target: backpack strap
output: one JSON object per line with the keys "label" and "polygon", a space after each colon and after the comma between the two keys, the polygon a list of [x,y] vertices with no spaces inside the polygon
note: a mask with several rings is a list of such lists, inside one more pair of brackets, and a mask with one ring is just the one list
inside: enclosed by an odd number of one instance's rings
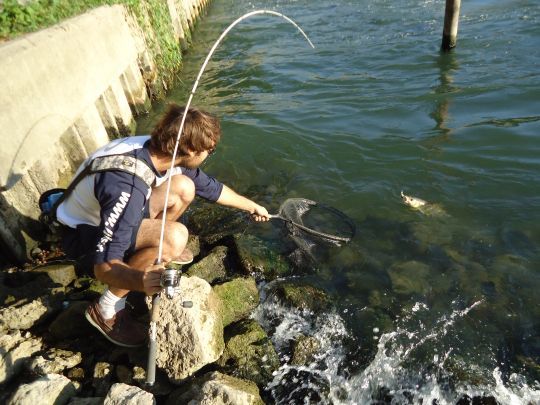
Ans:
{"label": "backpack strap", "polygon": [[90,169],[89,174],[97,173],[112,170],[118,170],[126,172],[136,176],[143,180],[148,187],[152,187],[155,181],[155,175],[152,169],[143,161],[132,156],[126,155],[109,155],[105,156],[97,157],[90,162]]}
{"label": "backpack strap", "polygon": [[88,175],[108,171],[119,170],[139,177],[150,188],[155,182],[155,172],[150,168],[146,162],[129,155],[107,155],[94,158],[72,181],[61,197],[55,203],[51,209],[50,215],[51,221],[56,221],[56,212],[61,203],[71,194],[79,182]]}

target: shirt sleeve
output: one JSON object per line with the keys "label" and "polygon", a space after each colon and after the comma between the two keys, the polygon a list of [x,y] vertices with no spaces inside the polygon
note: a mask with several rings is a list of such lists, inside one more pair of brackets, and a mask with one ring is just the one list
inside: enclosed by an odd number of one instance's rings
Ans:
{"label": "shirt sleeve", "polygon": [[108,171],[96,175],[94,191],[101,208],[99,232],[100,236],[97,243],[94,264],[100,264],[115,259],[123,260],[131,245],[136,239],[136,234],[142,221],[148,187],[141,179],[130,174],[118,171]]}
{"label": "shirt sleeve", "polygon": [[223,188],[223,184],[214,178],[210,176],[203,172],[200,168],[194,169],[182,168],[182,173],[188,177],[194,182],[195,186],[196,195],[197,195],[207,200],[214,202],[218,200],[221,194]]}

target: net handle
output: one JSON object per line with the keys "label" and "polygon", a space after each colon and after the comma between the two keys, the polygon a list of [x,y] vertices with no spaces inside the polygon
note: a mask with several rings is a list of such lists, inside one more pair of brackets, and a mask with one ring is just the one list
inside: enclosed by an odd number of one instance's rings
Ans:
{"label": "net handle", "polygon": [[314,230],[303,225],[297,223],[287,218],[285,218],[278,214],[271,214],[269,217],[272,219],[278,219],[290,224],[308,233],[334,241],[341,242],[349,242],[352,238],[341,237],[329,234]]}

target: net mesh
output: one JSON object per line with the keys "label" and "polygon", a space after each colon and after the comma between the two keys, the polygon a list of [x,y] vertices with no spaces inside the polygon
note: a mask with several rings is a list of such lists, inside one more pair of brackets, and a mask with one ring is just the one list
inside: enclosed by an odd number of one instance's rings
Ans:
{"label": "net mesh", "polygon": [[331,207],[303,198],[289,198],[281,206],[278,215],[284,219],[307,228],[307,230],[302,229],[288,222],[287,226],[292,235],[298,238],[302,238],[307,245],[312,245],[318,242],[323,241],[338,245],[351,240],[355,232],[355,227],[352,221],[343,213]]}

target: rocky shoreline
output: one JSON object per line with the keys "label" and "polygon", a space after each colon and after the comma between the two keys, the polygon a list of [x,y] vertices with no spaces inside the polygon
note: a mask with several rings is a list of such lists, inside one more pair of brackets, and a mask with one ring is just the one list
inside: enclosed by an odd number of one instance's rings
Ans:
{"label": "rocky shoreline", "polygon": [[[211,229],[222,230],[201,236],[190,236],[189,245],[195,255],[195,261],[183,269],[179,292],[171,299],[162,298],[160,306],[156,383],[151,389],[145,386],[148,347],[128,349],[115,346],[99,334],[85,319],[84,310],[107,287],[89,276],[82,275],[78,264],[53,260],[1,272],[0,315],[0,402],[10,404],[48,403],[53,404],[156,404],[223,404],[264,404],[264,387],[272,380],[273,372],[280,367],[280,359],[264,328],[249,316],[259,304],[258,282],[270,281],[289,272],[290,268],[286,260],[266,246],[260,239],[237,230],[243,219],[236,216],[231,225],[230,218],[217,218]],[[274,292],[282,301],[300,309],[326,302],[324,293],[317,291],[307,293],[298,291],[294,285],[283,284]],[[127,301],[140,320],[148,325],[150,300],[142,294],[131,293]],[[298,362],[307,361],[317,347],[316,342],[305,342],[299,339],[294,357]],[[208,224],[208,218],[202,214],[189,228],[202,229],[201,224]],[[182,304],[187,299],[194,304],[186,309]]]}

